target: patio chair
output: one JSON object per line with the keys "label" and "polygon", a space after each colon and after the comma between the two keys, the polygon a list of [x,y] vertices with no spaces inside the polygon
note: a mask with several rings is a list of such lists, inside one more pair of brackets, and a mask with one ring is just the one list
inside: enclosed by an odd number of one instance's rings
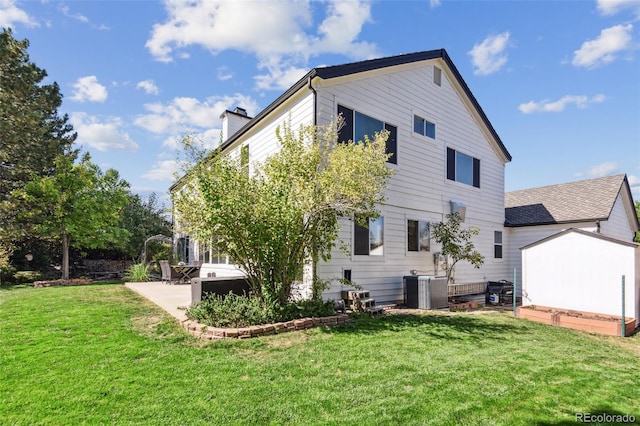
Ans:
{"label": "patio chair", "polygon": [[159,260],[162,276],[162,282],[165,283],[172,284],[179,281],[183,277],[179,273],[172,268],[171,267],[168,260]]}

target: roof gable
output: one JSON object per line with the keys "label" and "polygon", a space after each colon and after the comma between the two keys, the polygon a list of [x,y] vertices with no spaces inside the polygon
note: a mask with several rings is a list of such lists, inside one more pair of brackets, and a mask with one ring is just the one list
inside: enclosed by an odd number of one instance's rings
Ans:
{"label": "roof gable", "polygon": [[510,226],[525,226],[582,222],[588,221],[607,220],[624,183],[627,182],[625,174],[612,176],[509,192],[505,193],[505,225]]}
{"label": "roof gable", "polygon": [[498,148],[507,161],[511,161],[511,156],[474,96],[447,53],[444,49],[433,50],[413,53],[330,66],[313,68],[297,82],[238,131],[222,144],[221,149],[224,150],[231,145],[245,133],[256,125],[263,119],[301,89],[307,88],[314,78],[328,79],[346,76],[388,67],[436,59],[441,59],[447,66],[483,123],[495,141]]}
{"label": "roof gable", "polygon": [[640,245],[637,243],[622,240],[605,235],[600,233],[589,231],[584,230],[576,228],[569,228],[562,231],[542,239],[529,244],[521,248],[520,250],[528,249],[558,238],[570,233],[574,233],[585,236],[598,239],[612,243],[631,247],[636,248],[640,247]]}

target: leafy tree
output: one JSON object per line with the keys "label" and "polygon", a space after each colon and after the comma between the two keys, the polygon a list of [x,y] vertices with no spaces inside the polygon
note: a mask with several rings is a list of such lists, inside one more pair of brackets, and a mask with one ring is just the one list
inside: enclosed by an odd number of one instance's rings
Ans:
{"label": "leafy tree", "polygon": [[446,215],[447,220],[436,224],[433,229],[433,236],[436,242],[442,245],[441,254],[451,259],[451,263],[447,262],[447,282],[451,282],[450,281],[454,266],[461,260],[468,261],[477,269],[484,263],[484,257],[476,250],[470,239],[479,233],[479,229],[475,227],[471,227],[467,229],[461,229],[460,224],[460,218],[459,213],[455,212]]}
{"label": "leafy tree", "polygon": [[124,249],[124,253],[131,258],[135,258],[140,255],[144,247],[144,243],[148,237],[155,235],[171,235],[172,231],[171,226],[171,222],[167,219],[165,208],[159,202],[156,194],[152,193],[145,202],[140,196],[136,194],[129,195],[129,199],[122,212],[121,217],[121,226],[129,232],[129,239]]}
{"label": "leafy tree", "polygon": [[128,232],[120,226],[119,216],[127,201],[128,183],[120,179],[117,171],[111,168],[104,173],[91,161],[87,153],[77,164],[73,160],[76,155],[59,155],[55,162],[55,173],[47,176],[36,176],[21,190],[15,190],[12,194],[28,203],[30,209],[22,214],[30,221],[35,223],[34,232],[43,237],[59,239],[62,245],[62,279],[69,279],[69,247],[93,249],[113,246],[121,248],[128,239]]}
{"label": "leafy tree", "polygon": [[296,133],[287,124],[275,132],[281,149],[262,163],[251,165],[251,174],[240,157],[236,158],[216,152],[205,158],[204,153],[198,150],[196,141],[189,137],[183,140],[188,159],[195,165],[187,174],[180,189],[172,193],[178,226],[200,241],[212,241],[221,252],[226,253],[245,271],[253,291],[267,307],[280,307],[288,303],[293,282],[301,276],[305,263],[329,259],[338,238],[339,224],[342,219],[351,219],[356,215],[378,217],[376,205],[383,201],[382,191],[393,171],[386,166],[388,156],[385,152],[386,132],[379,134],[371,141],[367,139],[364,143],[337,144],[337,126],[302,126]]}
{"label": "leafy tree", "polygon": [[57,83],[43,85],[42,81],[48,74],[29,61],[27,50],[29,44],[28,40],[17,41],[9,28],[0,32],[0,233],[4,239],[18,239],[29,227],[16,222],[20,212],[29,208],[11,195],[13,191],[23,188],[34,173],[41,177],[50,176],[55,173],[55,158],[69,151],[76,137],[66,115],[61,118],[56,111],[63,99]]}

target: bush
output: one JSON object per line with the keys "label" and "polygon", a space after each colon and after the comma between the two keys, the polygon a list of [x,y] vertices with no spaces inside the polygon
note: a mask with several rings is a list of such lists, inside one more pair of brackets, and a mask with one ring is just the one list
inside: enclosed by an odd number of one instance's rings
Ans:
{"label": "bush", "polygon": [[216,327],[243,327],[291,320],[300,318],[329,316],[334,314],[334,306],[333,301],[323,302],[319,300],[307,300],[288,304],[277,311],[269,307],[265,307],[259,299],[255,297],[240,296],[230,293],[224,296],[210,295],[201,301],[189,307],[186,312],[187,318],[206,325]]}
{"label": "bush", "polygon": [[36,271],[19,271],[14,273],[13,277],[13,281],[18,284],[32,283],[39,280],[43,280],[43,273]]}
{"label": "bush", "polygon": [[276,318],[270,310],[264,307],[258,298],[244,296],[240,296],[230,293],[224,296],[214,295],[210,295],[206,297],[202,301],[190,306],[186,312],[188,318],[210,326],[219,327],[243,327],[274,322]]}
{"label": "bush", "polygon": [[279,318],[280,321],[289,321],[294,319],[310,317],[322,317],[334,315],[335,311],[334,305],[334,301],[332,300],[325,302],[321,300],[313,300],[305,300],[287,304],[283,308],[280,313]]}
{"label": "bush", "polygon": [[141,263],[131,265],[124,275],[125,280],[131,282],[143,282],[148,281],[149,277],[149,264]]}

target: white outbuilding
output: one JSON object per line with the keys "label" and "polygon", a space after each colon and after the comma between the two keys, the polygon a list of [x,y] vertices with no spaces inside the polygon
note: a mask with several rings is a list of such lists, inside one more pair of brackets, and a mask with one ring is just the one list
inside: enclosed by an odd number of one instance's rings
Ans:
{"label": "white outbuilding", "polygon": [[574,228],[570,228],[525,246],[521,249],[522,263],[522,304],[543,306],[566,310],[572,310],[619,316],[623,313],[622,277],[624,276],[625,288],[624,296],[625,318],[636,318],[636,323],[640,323],[640,245],[633,242],[621,240],[598,233]]}

